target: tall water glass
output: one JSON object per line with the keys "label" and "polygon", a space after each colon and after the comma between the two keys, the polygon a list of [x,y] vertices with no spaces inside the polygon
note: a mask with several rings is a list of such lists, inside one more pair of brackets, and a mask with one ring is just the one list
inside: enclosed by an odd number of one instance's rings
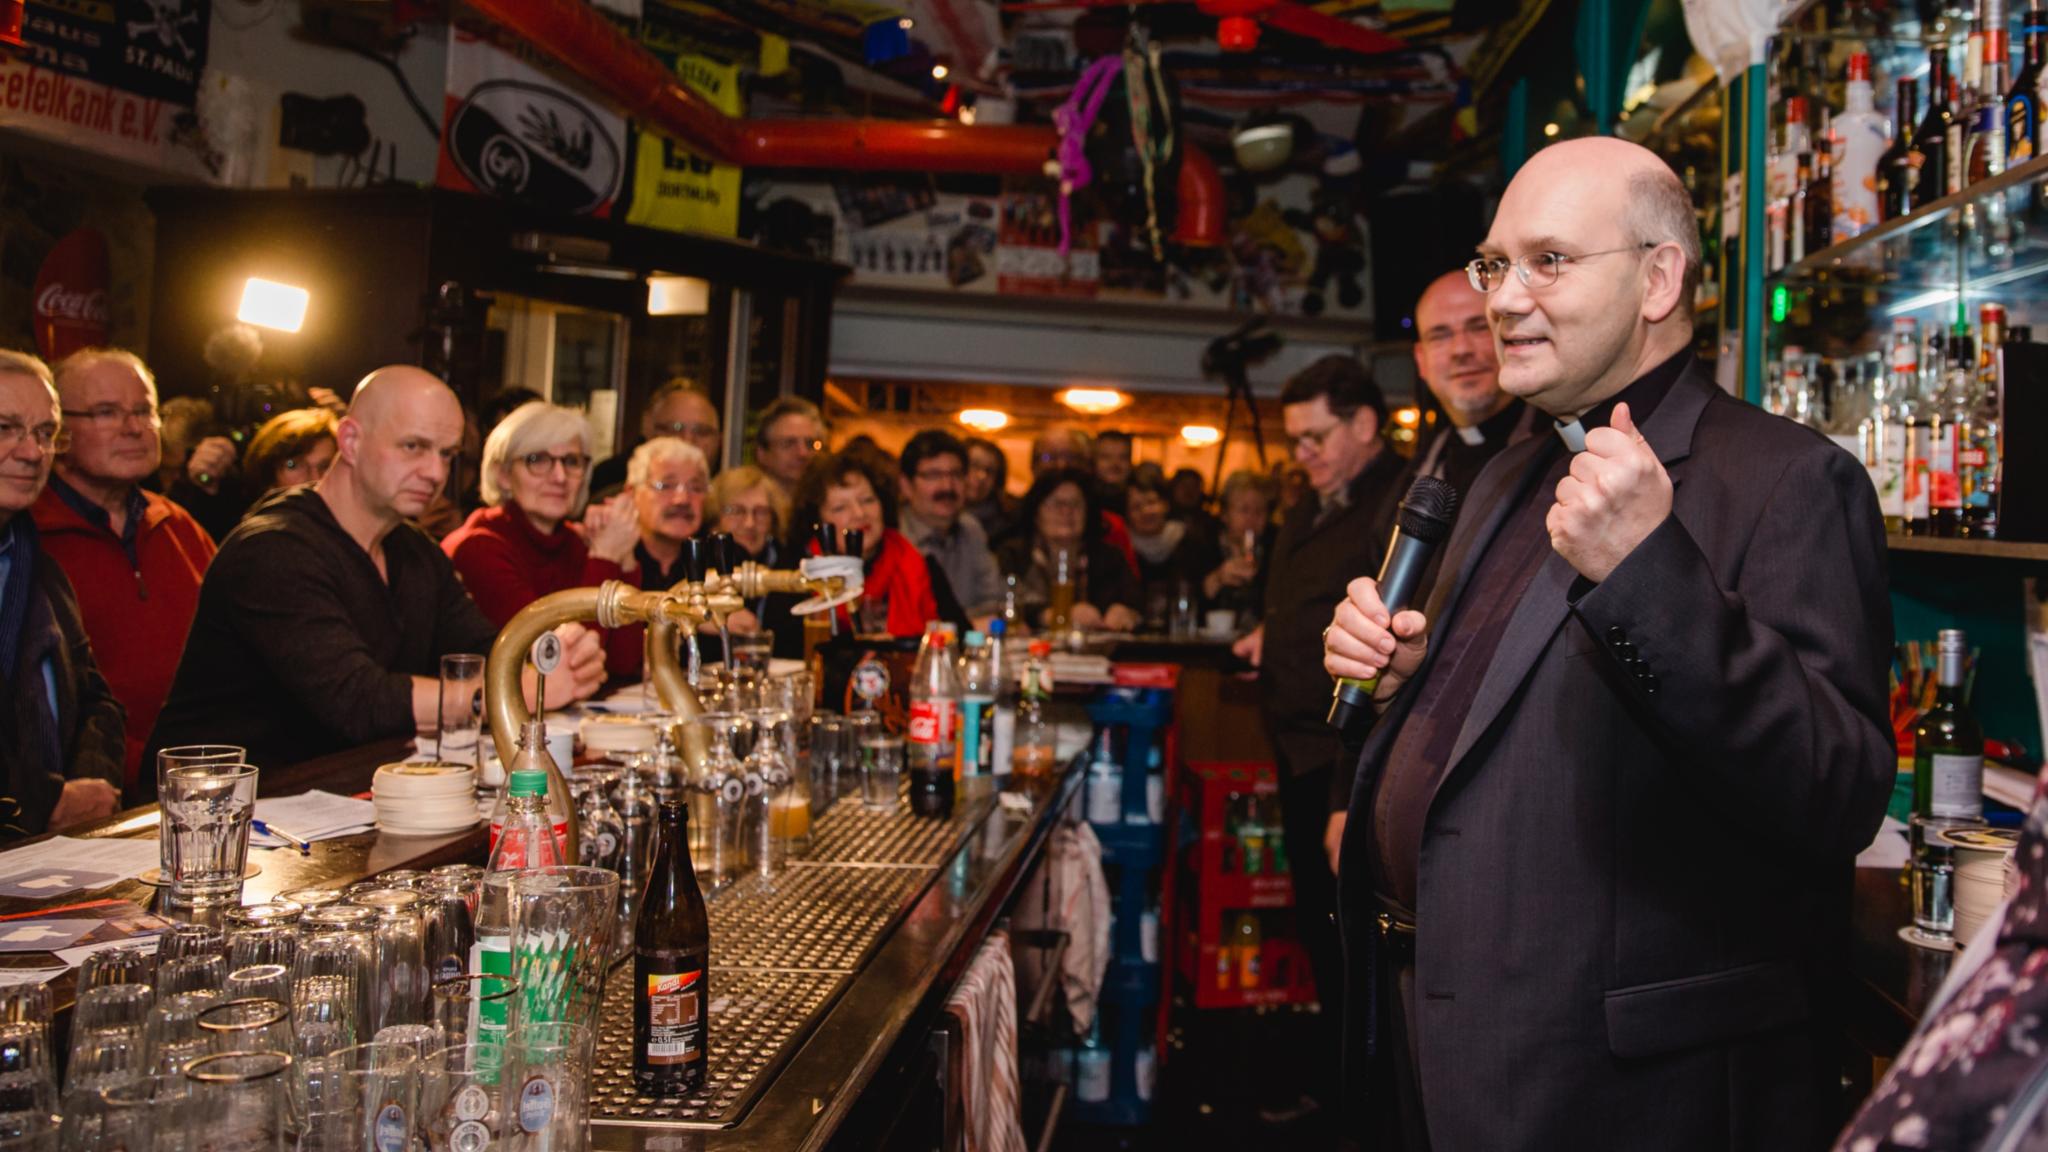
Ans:
{"label": "tall water glass", "polygon": [[175,1076],[182,1072],[183,1064],[214,1051],[210,1035],[200,1027],[199,1018],[205,1010],[220,1002],[221,994],[216,990],[199,992],[186,992],[160,996],[151,1014],[147,1040],[147,1056],[150,1075]]}
{"label": "tall water glass", "polygon": [[0,1021],[0,1116],[24,1113],[46,1114],[56,1109],[57,1099],[54,1066],[45,1024],[25,1021]]}
{"label": "tall water glass", "polygon": [[430,1021],[441,1033],[447,1045],[474,1043],[502,1044],[509,1030],[518,1026],[521,998],[519,982],[506,976],[491,974],[465,974],[436,982],[433,988]]}
{"label": "tall water glass", "polygon": [[858,785],[852,782],[855,761],[850,757],[845,718],[835,713],[821,710],[812,716],[809,727],[809,771],[812,816],[820,816],[832,806],[843,792],[850,794],[858,791]]}
{"label": "tall water glass", "polygon": [[225,953],[226,935],[221,927],[207,924],[179,922],[169,925],[158,935],[156,957],[159,964],[188,957],[219,956]]}
{"label": "tall water glass", "polygon": [[217,1001],[202,1010],[197,1019],[199,1029],[206,1037],[215,1053],[244,1052],[291,1052],[293,1043],[287,1006],[274,1000],[257,998]]}
{"label": "tall water glass", "polygon": [[440,685],[436,756],[440,761],[477,767],[484,689],[485,657],[479,654],[455,653],[440,657]]}
{"label": "tall water glass", "polygon": [[357,905],[369,908],[377,915],[371,929],[374,982],[370,1003],[369,1031],[373,1035],[389,1026],[420,1023],[424,1020],[428,985],[425,975],[425,945],[421,910],[423,894],[407,889],[387,888],[360,893],[353,898]]}
{"label": "tall water glass", "polygon": [[225,960],[220,955],[196,955],[160,962],[157,972],[156,991],[160,998],[185,993],[219,992],[223,987],[229,969]]}
{"label": "tall water glass", "polygon": [[165,773],[160,834],[165,844],[169,904],[175,907],[205,908],[238,903],[248,848],[250,825],[257,789],[258,769],[246,764],[221,763],[175,767]]}
{"label": "tall water glass", "polygon": [[360,1031],[359,1039],[368,1037],[375,987],[375,952],[371,934],[377,914],[372,909],[351,905],[333,905],[308,912],[300,920],[301,939],[294,965],[294,982],[316,975],[334,976],[346,980],[356,1003],[352,1021]]}
{"label": "tall water glass", "polygon": [[541,1021],[597,1021],[615,938],[612,922],[620,888],[617,873],[601,869],[565,866],[524,870],[513,875],[511,886],[511,944],[512,974],[522,987],[522,1024],[528,1026]]}
{"label": "tall water glass", "polygon": [[502,1146],[505,1114],[502,1097],[503,1048],[494,1042],[450,1045],[430,1054],[423,1066],[421,1076],[420,1110],[430,1152],[477,1152]]}
{"label": "tall water glass", "polygon": [[307,1117],[300,1143],[300,1152],[405,1152],[410,1145],[417,1111],[419,1057],[404,1045],[372,1043],[356,1045],[305,1062]]}
{"label": "tall water glass", "polygon": [[863,736],[859,749],[863,803],[871,811],[893,811],[899,806],[901,785],[904,771],[904,743],[901,738],[884,734],[877,728],[874,735]]}
{"label": "tall water glass", "polygon": [[528,1022],[513,1034],[506,1053],[507,1127],[516,1130],[516,1145],[551,1152],[584,1152],[588,1145],[590,1111],[588,1093],[593,1031],[581,1024],[565,1022]]}
{"label": "tall water glass", "polygon": [[466,972],[470,952],[474,942],[473,885],[465,886],[462,877],[441,874],[437,871],[421,890],[424,900],[421,911],[425,965],[423,972],[422,1000],[435,982],[460,976]]}
{"label": "tall water glass", "polygon": [[[159,751],[156,762],[157,799],[162,800],[169,772],[178,767],[245,763],[248,759],[245,747],[217,744],[196,744],[168,747]],[[173,872],[168,841],[160,840],[160,868],[163,879],[167,882]]]}
{"label": "tall water glass", "polygon": [[[170,1101],[158,1101],[160,1077],[145,1077],[119,1083],[96,1086],[74,1092],[66,1099],[58,1146],[64,1152],[146,1152],[156,1146],[161,1115]],[[170,1119],[184,1121],[182,1113]]]}
{"label": "tall water glass", "polygon": [[149,985],[123,984],[90,989],[79,995],[73,1011],[66,1091],[107,1083],[123,1082],[143,1074],[146,1061],[146,1041],[149,1018],[155,997]]}
{"label": "tall water glass", "polygon": [[[287,1053],[268,1049],[249,1051],[230,1051],[195,1060],[184,1071],[193,1092],[191,1112],[205,1124],[205,1136],[196,1147],[244,1152],[283,1152],[288,1147],[291,1116],[289,1084],[292,1059]],[[402,1143],[394,1152],[404,1152]]]}

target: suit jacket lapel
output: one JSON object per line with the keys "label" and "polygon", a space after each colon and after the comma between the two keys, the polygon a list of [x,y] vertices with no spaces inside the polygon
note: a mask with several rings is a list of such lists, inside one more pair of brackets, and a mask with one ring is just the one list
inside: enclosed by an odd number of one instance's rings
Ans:
{"label": "suit jacket lapel", "polygon": [[[1493,722],[1524,681],[1571,611],[1567,593],[1577,574],[1563,557],[1552,551],[1526,589],[1467,712],[1445,771],[1438,776],[1439,789]],[[1696,361],[1672,386],[1642,427],[1643,435],[1667,468],[1689,455],[1693,432],[1704,408],[1719,392]],[[1461,588],[1470,574],[1461,572]]]}

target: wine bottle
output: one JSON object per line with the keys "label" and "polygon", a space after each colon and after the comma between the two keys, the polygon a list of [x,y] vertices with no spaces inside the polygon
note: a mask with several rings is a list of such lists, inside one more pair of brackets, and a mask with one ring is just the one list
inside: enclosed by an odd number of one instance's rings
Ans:
{"label": "wine bottle", "polygon": [[2024,163],[2038,154],[2040,130],[2041,90],[2044,79],[2044,56],[2048,56],[2048,14],[2042,11],[2039,0],[2030,0],[2023,21],[2023,41],[2024,59],[2020,70],[2005,93],[2007,138],[2005,159],[2008,167]]}
{"label": "wine bottle", "polygon": [[1895,112],[1897,128],[1892,144],[1880,157],[1877,168],[1881,219],[1888,220],[1911,212],[1918,203],[1919,158],[1911,145],[1916,130],[1912,117],[1917,104],[1917,81],[1909,77],[1898,79]]}
{"label": "wine bottle", "polygon": [[1912,148],[1918,155],[1919,187],[1914,199],[1917,205],[1948,195],[1948,171],[1952,153],[1948,150],[1949,133],[1954,121],[1951,100],[1952,81],[1949,75],[1947,47],[1938,45],[1929,52],[1928,99],[1926,111],[1913,135]]}
{"label": "wine bottle", "polygon": [[689,853],[686,802],[680,798],[661,801],[657,850],[634,935],[634,1074],[636,1090],[649,1097],[685,1096],[702,1087],[707,1078],[710,947],[708,916]]}
{"label": "wine bottle", "polygon": [[1914,732],[1914,789],[1916,814],[1937,819],[1982,819],[1983,740],[1979,724],[1969,706],[1965,691],[1966,638],[1962,630],[1942,630],[1938,637],[1937,694],[1934,706],[1920,717]]}

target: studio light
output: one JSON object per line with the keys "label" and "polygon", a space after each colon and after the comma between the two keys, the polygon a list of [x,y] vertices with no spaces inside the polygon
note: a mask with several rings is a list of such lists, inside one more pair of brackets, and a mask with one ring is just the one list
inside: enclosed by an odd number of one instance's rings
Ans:
{"label": "studio light", "polygon": [[310,300],[310,293],[306,289],[251,276],[246,282],[237,313],[237,319],[242,323],[292,333],[300,331],[304,323]]}

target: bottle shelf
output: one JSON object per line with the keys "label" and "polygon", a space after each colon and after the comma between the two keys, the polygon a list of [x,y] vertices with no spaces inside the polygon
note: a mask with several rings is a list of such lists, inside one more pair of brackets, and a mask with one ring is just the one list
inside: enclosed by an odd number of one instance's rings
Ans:
{"label": "bottle shelf", "polygon": [[2048,562],[2048,543],[2016,541],[1944,538],[1892,534],[1887,537],[1888,547],[1893,551],[1941,554],[1955,556]]}
{"label": "bottle shelf", "polygon": [[1956,291],[1975,296],[2048,273],[2048,203],[2036,189],[2048,181],[2048,157],[2037,158],[1845,240],[1810,254],[1765,278],[1769,285],[1836,288],[1894,298],[1926,294],[1931,304],[1954,298]]}

